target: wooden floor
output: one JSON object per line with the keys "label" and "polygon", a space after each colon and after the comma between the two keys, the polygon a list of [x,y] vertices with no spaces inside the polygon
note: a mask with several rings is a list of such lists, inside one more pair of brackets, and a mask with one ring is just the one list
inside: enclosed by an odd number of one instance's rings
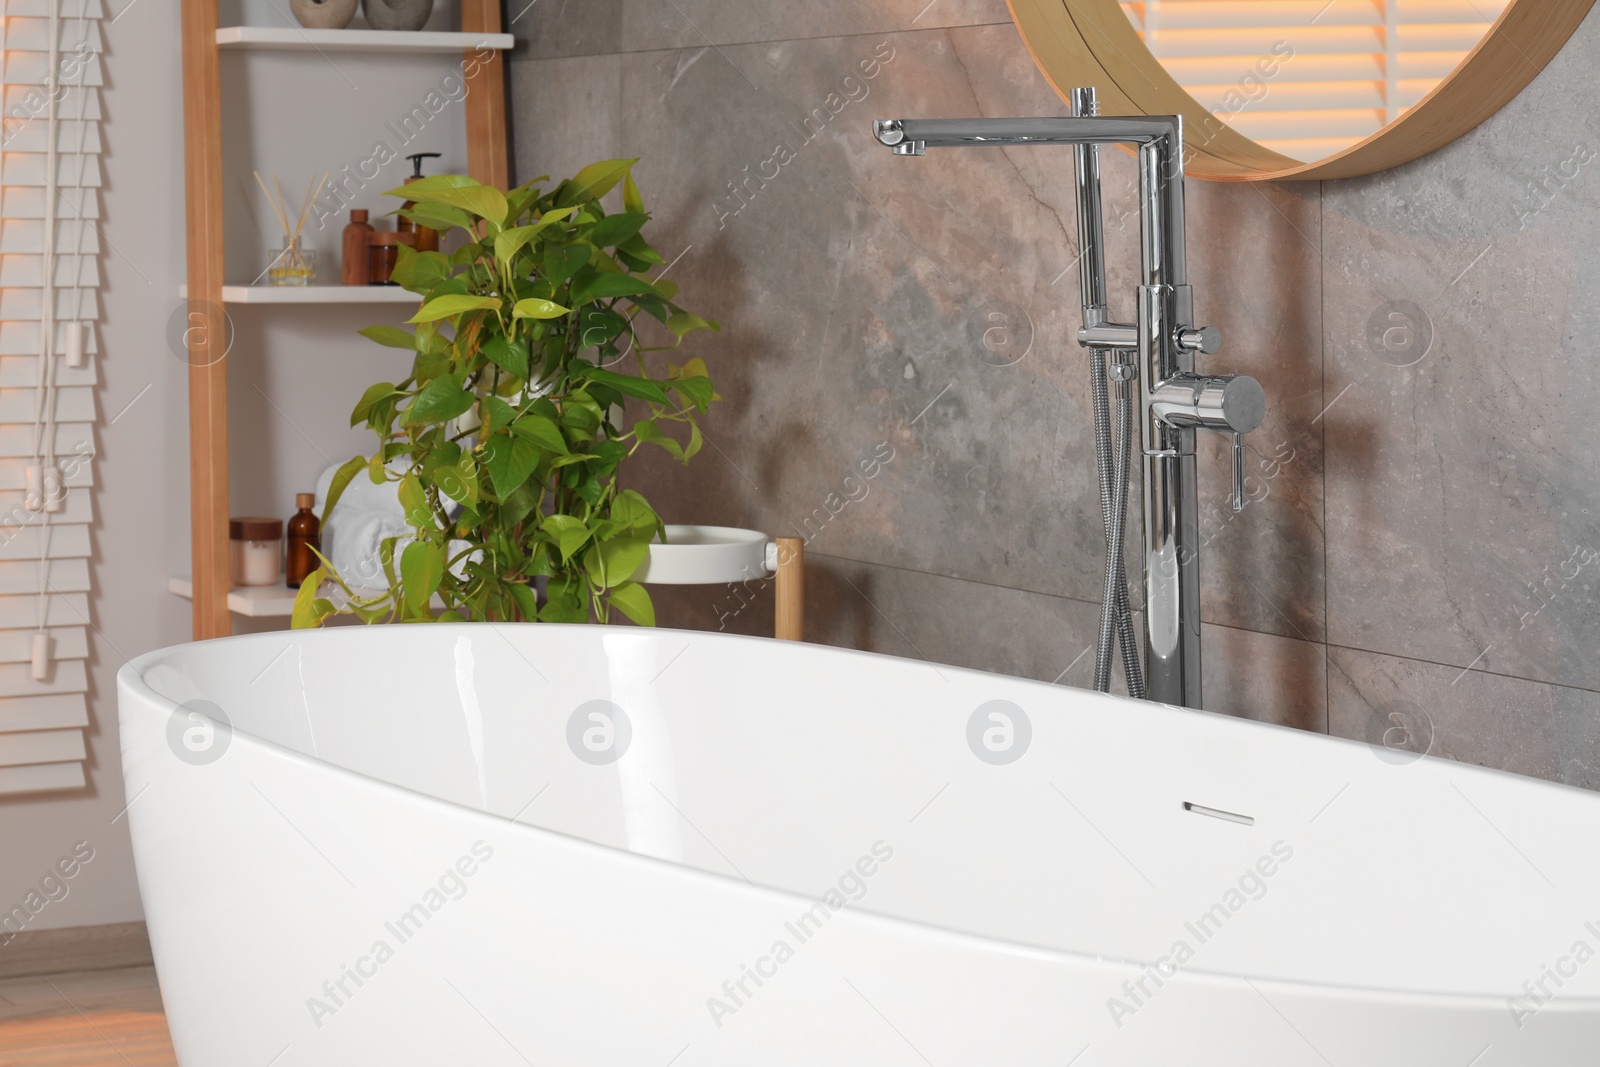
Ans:
{"label": "wooden floor", "polygon": [[87,971],[0,980],[0,1067],[176,1067],[153,969],[147,966],[123,969]]}

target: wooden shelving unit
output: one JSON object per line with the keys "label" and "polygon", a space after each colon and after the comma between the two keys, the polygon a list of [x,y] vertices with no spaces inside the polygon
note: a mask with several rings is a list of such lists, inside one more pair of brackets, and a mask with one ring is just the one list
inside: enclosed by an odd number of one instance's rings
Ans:
{"label": "wooden shelving unit", "polygon": [[[477,180],[504,188],[510,182],[503,53],[513,39],[503,32],[500,0],[458,0],[460,33],[399,33],[365,30],[322,31],[244,27],[218,28],[218,0],[182,0],[187,255],[190,475],[192,557],[193,635],[197,640],[230,635],[236,592],[230,587],[228,531],[229,493],[226,357],[212,355],[212,341],[227,337],[225,303],[369,303],[373,293],[327,293],[336,287],[306,287],[284,297],[271,290],[225,285],[223,206],[221,53],[225,49],[294,49],[380,53],[460,52],[471,73],[464,102],[469,173]],[[239,614],[274,614],[253,608]],[[382,301],[403,299],[384,295]]]}

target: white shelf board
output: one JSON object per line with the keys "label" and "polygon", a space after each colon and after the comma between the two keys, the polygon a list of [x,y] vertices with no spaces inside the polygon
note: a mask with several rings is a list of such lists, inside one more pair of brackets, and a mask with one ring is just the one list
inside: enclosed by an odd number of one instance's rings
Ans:
{"label": "white shelf board", "polygon": [[216,42],[219,48],[265,50],[299,50],[395,53],[460,53],[484,47],[494,50],[510,50],[514,44],[514,35],[449,32],[427,32],[385,31],[365,29],[304,29],[296,27],[268,27],[234,26],[216,29]]}
{"label": "white shelf board", "polygon": [[[253,617],[290,617],[298,591],[280,583],[269,586],[237,586],[230,591],[228,599],[229,610],[236,614]],[[186,599],[193,598],[192,579],[172,576],[169,580],[169,591]],[[354,589],[353,593],[364,598],[382,595],[382,590]],[[443,610],[443,600],[436,594],[431,601],[432,608]]]}
{"label": "white shelf board", "polygon": [[[239,586],[231,590],[228,597],[228,609],[235,614],[253,617],[287,617],[292,615],[297,590],[290,589],[281,582],[270,586]],[[186,599],[193,599],[192,581],[187,578],[174,577],[169,579],[169,591]]]}
{"label": "white shelf board", "polygon": [[[398,286],[317,285],[309,286],[282,286],[226,285],[223,289],[223,303],[228,304],[403,304],[421,305],[421,297]],[[179,299],[188,299],[187,285],[180,285]]]}

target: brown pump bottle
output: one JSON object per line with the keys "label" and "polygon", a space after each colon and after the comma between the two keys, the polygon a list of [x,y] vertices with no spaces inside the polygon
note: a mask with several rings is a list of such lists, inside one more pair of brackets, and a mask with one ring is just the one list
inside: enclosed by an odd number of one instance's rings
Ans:
{"label": "brown pump bottle", "polygon": [[[397,230],[402,233],[414,233],[416,238],[414,246],[417,251],[437,251],[439,246],[439,235],[437,231],[420,225],[402,215],[398,217]],[[424,178],[422,171],[423,160],[427,158],[441,158],[443,153],[433,152],[424,152],[405,157],[413,162],[414,174],[406,179],[406,185]],[[415,201],[407,201],[402,206],[402,211],[411,210],[415,205]]]}

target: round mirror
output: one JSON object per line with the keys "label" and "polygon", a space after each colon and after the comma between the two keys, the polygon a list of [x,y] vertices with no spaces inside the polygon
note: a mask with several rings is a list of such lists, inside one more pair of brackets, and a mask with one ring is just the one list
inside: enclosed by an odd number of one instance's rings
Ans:
{"label": "round mirror", "polygon": [[1008,0],[1015,22],[1038,65],[1064,100],[1073,86],[1095,85],[1103,113],[1183,115],[1189,175],[1220,180],[1321,179],[1369,174],[1411,161],[1452,141],[1485,120],[1518,93],[1564,45],[1595,0],[1018,0]]}

